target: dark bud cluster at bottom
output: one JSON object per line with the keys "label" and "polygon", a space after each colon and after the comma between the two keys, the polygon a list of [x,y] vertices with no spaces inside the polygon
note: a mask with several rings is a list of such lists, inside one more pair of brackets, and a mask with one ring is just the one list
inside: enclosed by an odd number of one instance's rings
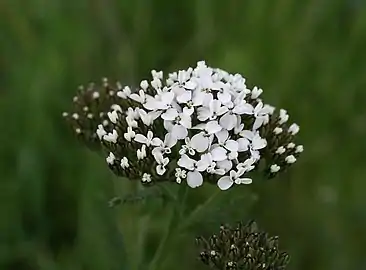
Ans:
{"label": "dark bud cluster at bottom", "polygon": [[289,255],[285,252],[280,251],[278,245],[278,236],[270,236],[265,232],[258,230],[256,223],[252,221],[247,224],[240,223],[234,228],[225,225],[221,226],[218,234],[210,236],[209,238],[199,237],[196,239],[200,249],[200,259],[204,264],[208,265],[210,269],[225,270],[281,270],[286,269],[289,262]]}

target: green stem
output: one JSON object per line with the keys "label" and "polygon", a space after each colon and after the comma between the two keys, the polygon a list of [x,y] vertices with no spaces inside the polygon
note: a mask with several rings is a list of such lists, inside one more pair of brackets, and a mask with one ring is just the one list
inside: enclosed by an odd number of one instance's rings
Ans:
{"label": "green stem", "polygon": [[190,215],[186,218],[184,220],[178,227],[177,231],[179,231],[179,232],[183,230],[187,227],[199,216],[201,212],[205,210],[210,204],[214,202],[215,198],[222,192],[221,190],[217,189],[204,203],[195,208],[195,210],[190,213]]}
{"label": "green stem", "polygon": [[177,199],[173,205],[169,219],[167,228],[163,237],[159,244],[158,248],[148,268],[150,270],[160,270],[159,267],[162,261],[163,256],[168,246],[172,236],[176,230],[176,226],[177,222],[181,219],[183,211],[184,211],[184,206],[188,188],[188,186],[183,183],[179,189]]}

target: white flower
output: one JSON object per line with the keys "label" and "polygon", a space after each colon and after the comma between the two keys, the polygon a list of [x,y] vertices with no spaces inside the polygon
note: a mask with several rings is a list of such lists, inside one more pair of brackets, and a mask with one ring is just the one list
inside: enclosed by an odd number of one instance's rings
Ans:
{"label": "white flower", "polygon": [[191,117],[186,111],[180,112],[173,108],[171,108],[161,115],[161,118],[165,120],[164,122],[164,126],[166,130],[172,134],[172,136],[179,140],[184,138],[187,137],[188,133],[188,128],[189,130],[192,126]]}
{"label": "white flower", "polygon": [[283,124],[288,121],[289,117],[289,115],[288,115],[286,110],[282,109],[280,109],[280,112],[279,119],[280,117],[279,124]]}
{"label": "white flower", "polygon": [[148,126],[152,125],[155,119],[156,120],[161,114],[161,112],[160,111],[156,111],[148,112],[148,114],[145,110],[141,109],[138,109],[138,111],[140,118],[145,125]]}
{"label": "white flower", "polygon": [[102,124],[99,124],[98,127],[97,132],[96,130],[97,136],[98,136],[100,140],[104,137],[103,136],[107,134],[107,133],[104,128]]}
{"label": "white flower", "polygon": [[141,80],[140,87],[144,90],[146,90],[147,89],[149,85],[147,80],[143,80],[142,82]]}
{"label": "white flower", "polygon": [[263,90],[262,89],[257,87],[256,85],[251,92],[251,99],[257,99],[263,92]]}
{"label": "white flower", "polygon": [[163,71],[161,71],[157,72],[156,70],[152,70],[151,73],[152,77],[154,78],[161,79],[159,80],[163,79]]}
{"label": "white flower", "polygon": [[137,134],[133,131],[132,127],[128,126],[127,128],[127,132],[125,133],[124,134],[124,138],[128,141],[130,142],[135,136]]}
{"label": "white flower", "polygon": [[[192,140],[188,137],[187,137],[183,140],[185,140],[185,145],[182,145],[180,151],[179,149],[179,154],[182,155],[187,153],[188,152],[191,156],[195,155],[195,149],[192,144]],[[203,150],[200,148],[199,149],[203,152],[208,148],[208,145],[205,149],[205,150]],[[201,146],[201,144],[198,140],[197,143],[200,147]],[[191,138],[193,139],[196,135],[195,135]]]}
{"label": "white flower", "polygon": [[295,148],[296,145],[294,143],[290,142],[287,146],[287,148],[291,149]]}
{"label": "white flower", "polygon": [[131,165],[129,165],[129,162],[127,158],[128,157],[123,157],[121,160],[120,165],[122,168],[123,169],[127,168]]}
{"label": "white flower", "polygon": [[227,130],[223,130],[219,132],[218,132],[215,134],[218,140],[219,145],[223,146],[224,148],[230,152],[228,155],[229,159],[236,159],[238,155],[239,147],[239,142],[231,139],[229,137],[229,133]]}
{"label": "white flower", "polygon": [[112,106],[111,104],[111,110],[119,112],[123,113],[121,112],[123,112],[121,106],[117,104],[113,104]]}
{"label": "white flower", "polygon": [[231,169],[232,163],[230,167],[226,170],[225,168],[219,168],[221,167],[217,166],[217,163],[216,162],[212,162],[210,166],[208,167],[206,171],[211,174],[224,175],[226,172],[227,171]]}
{"label": "white flower", "polygon": [[176,179],[176,181],[179,185],[181,182],[183,178],[184,180],[187,176],[187,175],[186,171],[181,169],[182,168],[176,168],[175,171],[176,171],[175,175]]}
{"label": "white flower", "polygon": [[254,113],[254,109],[252,105],[246,102],[244,98],[245,98],[246,93],[244,92],[240,92],[236,97],[234,100],[232,112],[238,115],[242,115],[244,114],[251,115]]}
{"label": "white flower", "polygon": [[278,164],[274,164],[270,166],[270,169],[271,173],[275,173],[279,171],[280,170],[280,166],[276,165]]}
{"label": "white flower", "polygon": [[152,181],[151,175],[147,173],[144,173],[142,177],[142,182],[145,182],[143,183],[147,182],[148,183]]}
{"label": "white flower", "polygon": [[239,171],[243,170],[244,172],[248,172],[254,169],[255,167],[255,163],[257,160],[251,157],[252,158],[249,158],[242,163],[239,163],[237,166],[238,171]]}
{"label": "white flower", "polygon": [[286,151],[285,147],[281,146],[276,150],[276,152],[275,153],[280,155],[286,152]]}
{"label": "white flower", "polygon": [[159,90],[161,89],[162,85],[162,84],[161,80],[157,78],[153,78],[152,82],[151,80],[151,85],[154,89]]}
{"label": "white flower", "polygon": [[146,101],[145,105],[144,103],[143,105],[146,109],[155,111],[158,110],[166,110],[172,107],[172,104],[174,100],[175,96],[174,92],[170,91],[168,92],[163,92],[158,95],[154,96],[156,97],[147,96]]}
{"label": "white flower", "polygon": [[132,120],[138,120],[140,115],[139,114],[139,108],[135,108],[135,109],[131,107],[128,108],[126,113],[128,118],[130,118]]}
{"label": "white flower", "polygon": [[218,187],[222,190],[226,190],[230,188],[234,183],[239,184],[250,184],[252,183],[252,179],[248,178],[241,178],[245,171],[241,170],[240,170],[237,172],[233,170],[231,170],[229,176],[224,176],[219,179],[217,183]]}
{"label": "white flower", "polygon": [[226,113],[228,110],[229,109],[225,106],[221,106],[222,104],[220,100],[213,100],[209,103],[209,107],[202,107],[198,108],[197,114],[197,119],[201,121],[205,121],[209,119],[212,120],[216,119],[217,117],[222,115]]}
{"label": "white flower", "polygon": [[[152,154],[155,156],[157,154],[162,154],[160,155],[166,154],[170,154],[171,152],[171,148],[175,146],[177,142],[177,139],[173,137],[170,133],[167,133],[165,136],[164,141],[162,144],[156,147],[152,150]],[[185,138],[188,139],[188,138],[189,137]]]}
{"label": "white flower", "polygon": [[113,133],[109,133],[103,136],[103,139],[108,142],[116,143],[117,142],[118,134],[116,130],[114,128],[112,132]]}
{"label": "white flower", "polygon": [[137,128],[138,126],[138,122],[134,119],[128,116],[126,118],[127,125],[132,128]]}
{"label": "white flower", "polygon": [[[253,158],[254,156],[257,160],[258,159],[260,158],[259,151],[267,146],[267,142],[266,139],[260,137],[259,133],[247,130],[245,130],[241,132],[240,135],[251,142],[249,145],[249,148],[252,155]],[[245,144],[243,143],[242,143],[243,145]]]}
{"label": "white flower", "polygon": [[293,123],[295,124],[293,124],[289,127],[288,131],[291,135],[295,135],[299,132],[300,128],[297,124]]}
{"label": "white flower", "polygon": [[291,164],[296,162],[296,158],[292,155],[290,155],[286,157],[285,160],[287,163]]}
{"label": "white flower", "polygon": [[153,133],[152,131],[148,131],[147,136],[146,136],[142,134],[137,134],[134,139],[137,142],[144,144],[148,147],[152,145],[153,146],[158,146],[162,144],[163,143],[160,138],[153,138]]}
{"label": "white flower", "polygon": [[277,127],[272,131],[277,135],[278,135],[282,133],[283,131],[283,129],[279,127]]}
{"label": "white flower", "polygon": [[73,117],[76,121],[77,120],[79,119],[79,115],[77,113],[73,113],[72,115],[72,119]]}
{"label": "white flower", "polygon": [[262,102],[258,102],[258,103],[254,109],[254,116],[256,119],[253,125],[253,130],[257,130],[259,128],[264,124],[267,124],[269,120],[269,114],[271,110],[271,107],[268,106],[263,104]]}
{"label": "white flower", "polygon": [[144,104],[146,101],[146,95],[144,91],[140,89],[138,93],[134,93],[129,96],[129,98],[139,103]]}
{"label": "white flower", "polygon": [[164,158],[162,154],[156,154],[154,157],[158,165],[156,167],[156,171],[158,175],[162,175],[166,172],[166,168],[164,168],[168,165],[169,161],[169,158],[167,157]]}
{"label": "white flower", "polygon": [[202,185],[203,183],[203,178],[201,172],[205,171],[209,166],[209,160],[207,156],[208,155],[202,155],[200,160],[198,161],[194,160],[190,158],[185,154],[184,153],[178,161],[178,166],[182,167],[190,171],[187,174],[187,182],[190,187],[194,188]]}
{"label": "white flower", "polygon": [[299,153],[303,152],[304,148],[303,145],[298,145],[296,148],[295,152],[298,153]]}
{"label": "white flower", "polygon": [[132,92],[130,88],[131,87],[125,86],[122,91],[118,91],[117,94],[117,96],[123,99],[125,99],[129,98]]}
{"label": "white flower", "polygon": [[92,98],[94,99],[98,99],[100,96],[99,92],[95,91],[94,93],[93,91]]}
{"label": "white flower", "polygon": [[118,114],[116,110],[115,110],[111,112],[108,112],[107,114],[109,118],[112,123],[116,124],[118,119]]}
{"label": "white flower", "polygon": [[115,156],[111,151],[106,159],[107,163],[111,165],[113,165],[115,160]]}
{"label": "white flower", "polygon": [[147,155],[146,150],[146,145],[142,145],[141,149],[137,149],[136,155],[137,153],[137,159],[140,160],[144,159]]}

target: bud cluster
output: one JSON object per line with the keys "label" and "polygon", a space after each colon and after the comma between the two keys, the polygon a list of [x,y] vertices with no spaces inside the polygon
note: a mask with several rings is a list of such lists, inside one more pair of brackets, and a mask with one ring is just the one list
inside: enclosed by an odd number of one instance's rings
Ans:
{"label": "bud cluster", "polygon": [[87,87],[79,86],[77,95],[73,97],[73,109],[69,112],[64,112],[62,115],[66,120],[78,138],[91,149],[101,149],[101,143],[95,131],[100,123],[106,128],[110,128],[111,124],[107,114],[113,107],[112,105],[118,102],[116,95],[117,89],[110,86],[107,79],[103,78],[102,87],[91,82]]}
{"label": "bud cluster", "polygon": [[274,236],[270,237],[267,233],[259,230],[255,222],[250,222],[247,224],[239,223],[237,227],[233,228],[226,226],[220,226],[220,232],[216,235],[212,235],[207,239],[199,236],[196,240],[201,249],[200,256],[201,261],[212,269],[223,270],[271,270],[285,270],[289,262],[289,255],[285,252],[279,251],[278,242],[278,237]]}
{"label": "bud cluster", "polygon": [[163,72],[151,71],[152,79],[141,81],[139,89],[134,89],[118,84],[113,88],[105,81],[100,91],[93,88],[82,91],[75,99],[75,113],[65,115],[71,123],[76,133],[88,143],[96,144],[100,143],[107,152],[106,161],[113,172],[119,176],[125,176],[132,180],[139,180],[146,184],[164,181],[186,182],[192,188],[201,186],[204,181],[217,185],[221,190],[227,190],[235,184],[252,184],[251,171],[259,168],[259,163],[264,164],[265,173],[271,177],[284,170],[296,161],[304,147],[295,144],[294,139],[299,130],[299,126],[295,124],[287,125],[289,117],[286,111],[282,109],[277,112],[274,107],[264,103],[260,97],[263,91],[257,87],[250,89],[245,84],[246,80],[239,74],[232,74],[220,69],[208,67],[204,61],[199,61],[196,67],[171,73],[164,79]]}

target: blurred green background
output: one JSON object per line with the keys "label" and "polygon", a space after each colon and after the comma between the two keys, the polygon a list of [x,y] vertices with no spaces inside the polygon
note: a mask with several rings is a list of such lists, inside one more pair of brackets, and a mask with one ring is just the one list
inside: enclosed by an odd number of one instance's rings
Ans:
{"label": "blurred green background", "polygon": [[[282,247],[292,255],[291,269],[337,270],[366,269],[366,106],[366,7],[364,1],[348,0],[193,0],[177,1],[155,0],[59,0],[0,0],[0,114],[2,126],[0,134],[1,171],[0,176],[0,269],[9,270],[73,270],[128,269],[125,262],[130,260],[132,266],[144,258],[150,259],[165,228],[167,210],[154,200],[112,209],[107,206],[108,200],[117,194],[131,192],[135,187],[114,177],[105,165],[103,158],[83,148],[67,128],[61,117],[62,111],[69,109],[78,85],[99,80],[105,76],[130,84],[148,77],[151,69],[172,71],[194,65],[197,60],[205,59],[209,65],[244,74],[249,86],[258,85],[263,87],[265,102],[288,109],[291,119],[301,126],[299,140],[306,146],[303,156],[290,172],[279,179],[257,186],[257,201],[249,206],[241,203],[234,206],[244,220],[255,218],[261,228],[280,236]],[[161,269],[206,269],[195,259],[194,234],[211,232],[204,219],[201,225],[191,227],[184,238],[172,244],[164,256],[168,258]],[[190,192],[190,202],[200,202],[216,188],[206,187]]]}

